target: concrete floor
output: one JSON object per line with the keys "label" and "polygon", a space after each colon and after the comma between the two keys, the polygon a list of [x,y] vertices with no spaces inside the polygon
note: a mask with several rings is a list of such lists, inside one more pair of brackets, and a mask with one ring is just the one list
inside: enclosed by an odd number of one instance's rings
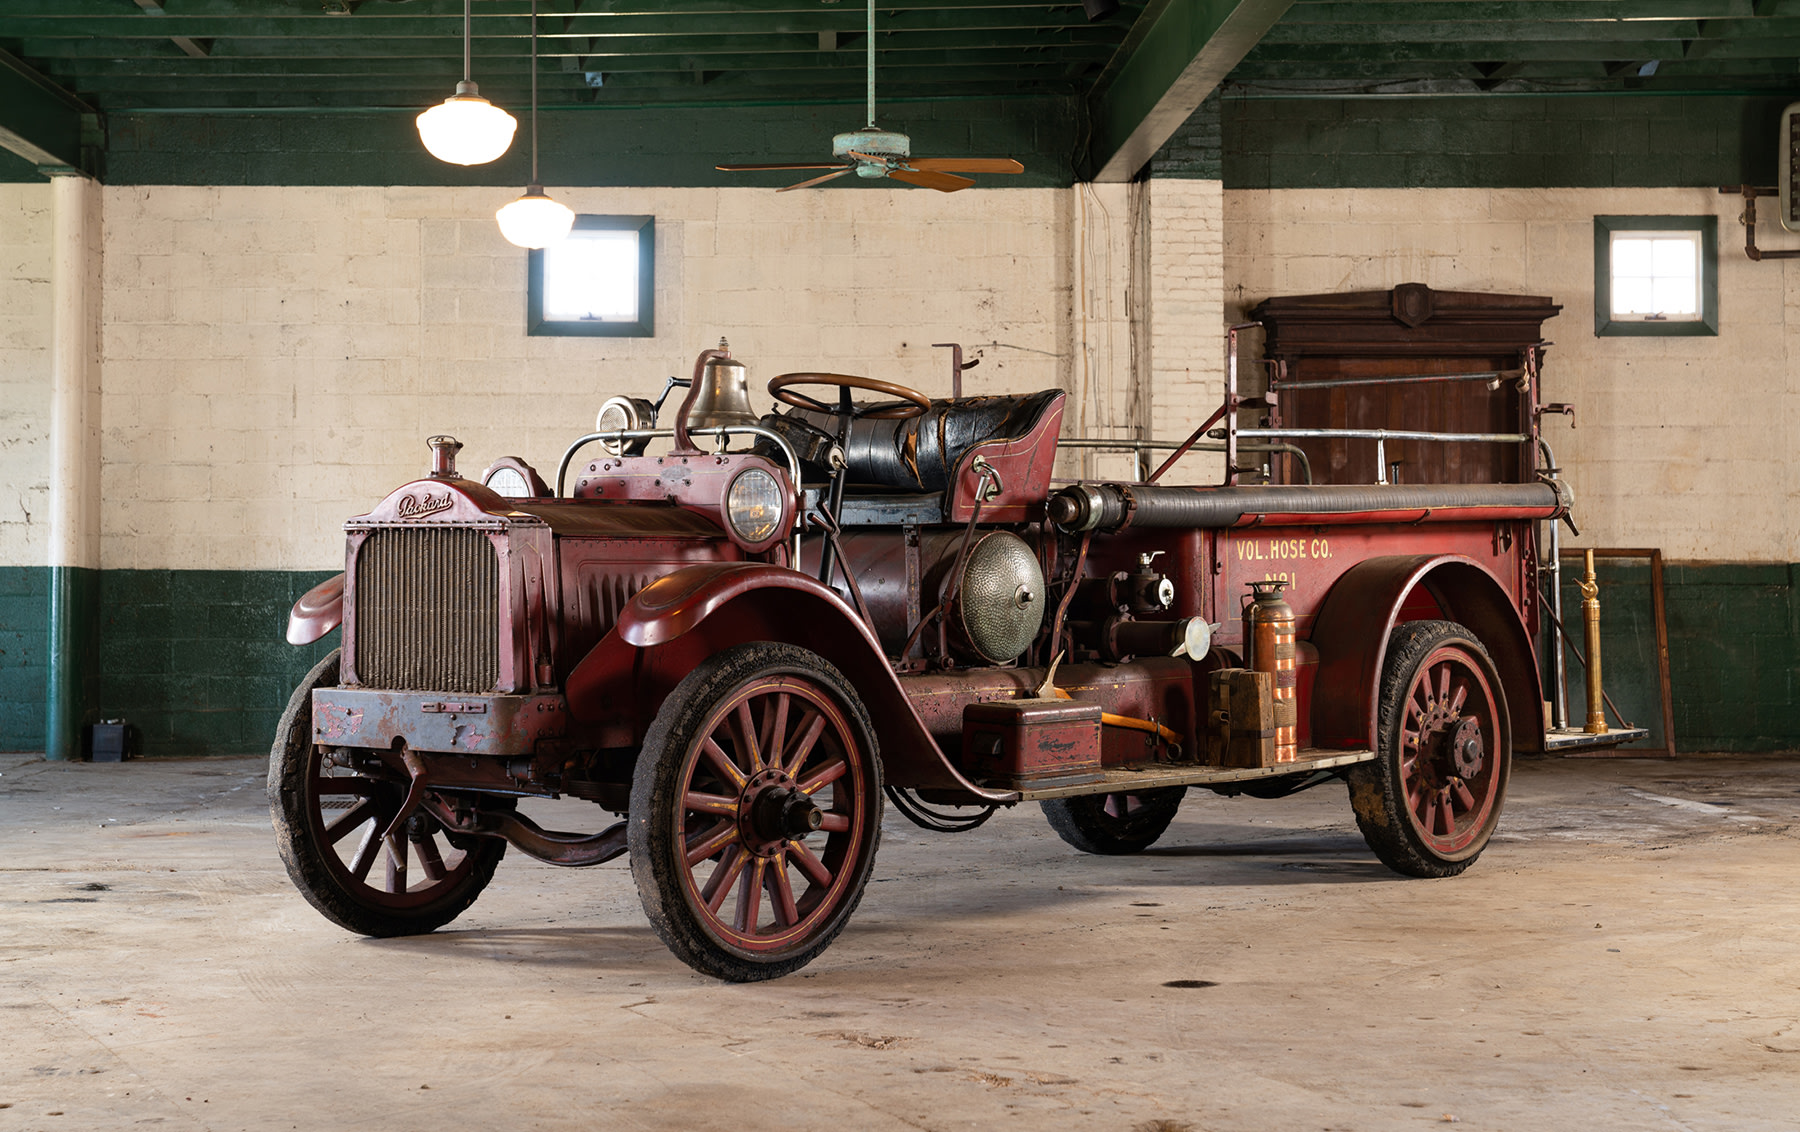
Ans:
{"label": "concrete floor", "polygon": [[[330,926],[291,889],[273,849],[257,759],[63,765],[3,756],[0,772],[0,1132],[18,1129],[478,1129],[1095,1129],[1125,1132],[1412,1129],[1449,1122],[1487,1129],[1791,1130],[1800,1125],[1800,759],[1523,762],[1498,839],[1464,878],[1401,880],[1364,850],[1340,786],[1273,803],[1193,793],[1161,846],[1135,859],[1086,858],[1058,842],[1035,807],[1023,807],[968,835],[926,835],[891,815],[873,886],[844,937],[801,975],[770,984],[726,986],[698,977],[665,952],[644,923],[623,861],[580,873],[509,856],[483,899],[449,930],[405,940],[365,941]],[[531,806],[541,821],[604,817],[583,802]]]}

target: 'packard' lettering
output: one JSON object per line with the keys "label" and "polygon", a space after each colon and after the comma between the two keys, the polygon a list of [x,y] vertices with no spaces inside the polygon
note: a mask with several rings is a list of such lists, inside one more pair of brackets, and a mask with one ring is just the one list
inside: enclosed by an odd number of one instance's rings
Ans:
{"label": "'packard' lettering", "polygon": [[421,518],[449,508],[453,505],[453,494],[447,490],[439,496],[428,492],[421,497],[409,494],[401,498],[396,509],[397,516],[401,519],[410,519]]}

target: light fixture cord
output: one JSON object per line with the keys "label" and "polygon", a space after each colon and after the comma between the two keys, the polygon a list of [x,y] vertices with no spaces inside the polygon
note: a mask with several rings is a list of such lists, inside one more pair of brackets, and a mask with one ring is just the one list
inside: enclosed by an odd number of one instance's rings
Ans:
{"label": "light fixture cord", "polygon": [[472,0],[465,0],[464,69],[464,82],[470,82],[472,78],[471,63],[472,17]]}
{"label": "light fixture cord", "polygon": [[537,0],[532,0],[530,39],[531,121],[532,135],[531,141],[532,161],[531,184],[535,186],[540,184],[538,169],[538,133],[536,52],[537,24]]}
{"label": "light fixture cord", "polygon": [[875,7],[874,0],[869,0],[867,12],[867,107],[868,127],[873,129],[875,125]]}

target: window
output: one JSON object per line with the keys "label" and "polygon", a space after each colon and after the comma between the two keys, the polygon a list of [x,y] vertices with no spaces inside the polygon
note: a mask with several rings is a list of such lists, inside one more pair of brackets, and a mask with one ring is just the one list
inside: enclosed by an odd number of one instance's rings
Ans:
{"label": "window", "polygon": [[578,215],[569,236],[559,243],[529,252],[528,334],[534,336],[594,336],[649,337],[654,336],[654,222],[653,217]]}
{"label": "window", "polygon": [[1717,217],[1599,216],[1595,218],[1595,331],[1598,336],[1716,335],[1718,331],[1717,270]]}

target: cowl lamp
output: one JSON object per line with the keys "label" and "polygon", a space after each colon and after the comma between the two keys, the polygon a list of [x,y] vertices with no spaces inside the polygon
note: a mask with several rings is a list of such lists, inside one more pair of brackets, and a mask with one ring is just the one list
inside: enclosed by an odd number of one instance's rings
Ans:
{"label": "cowl lamp", "polygon": [[571,209],[545,194],[541,185],[533,183],[527,187],[525,194],[499,209],[495,217],[503,235],[511,244],[530,249],[540,249],[565,238],[571,230],[575,215]]}
{"label": "cowl lamp", "polygon": [[422,143],[433,156],[448,163],[469,166],[485,164],[498,159],[509,148],[517,127],[516,118],[479,95],[476,83],[465,80],[457,83],[456,94],[417,116],[416,123]]}
{"label": "cowl lamp", "polygon": [[575,217],[573,210],[545,195],[538,173],[536,38],[537,2],[531,2],[531,179],[523,195],[496,211],[496,219],[503,235],[510,243],[529,249],[540,249],[567,237]]}
{"label": "cowl lamp", "polygon": [[464,75],[453,96],[421,113],[415,120],[423,145],[433,156],[448,163],[469,166],[491,163],[507,151],[517,127],[514,117],[479,95],[478,85],[471,80],[471,0],[465,0],[464,25]]}

